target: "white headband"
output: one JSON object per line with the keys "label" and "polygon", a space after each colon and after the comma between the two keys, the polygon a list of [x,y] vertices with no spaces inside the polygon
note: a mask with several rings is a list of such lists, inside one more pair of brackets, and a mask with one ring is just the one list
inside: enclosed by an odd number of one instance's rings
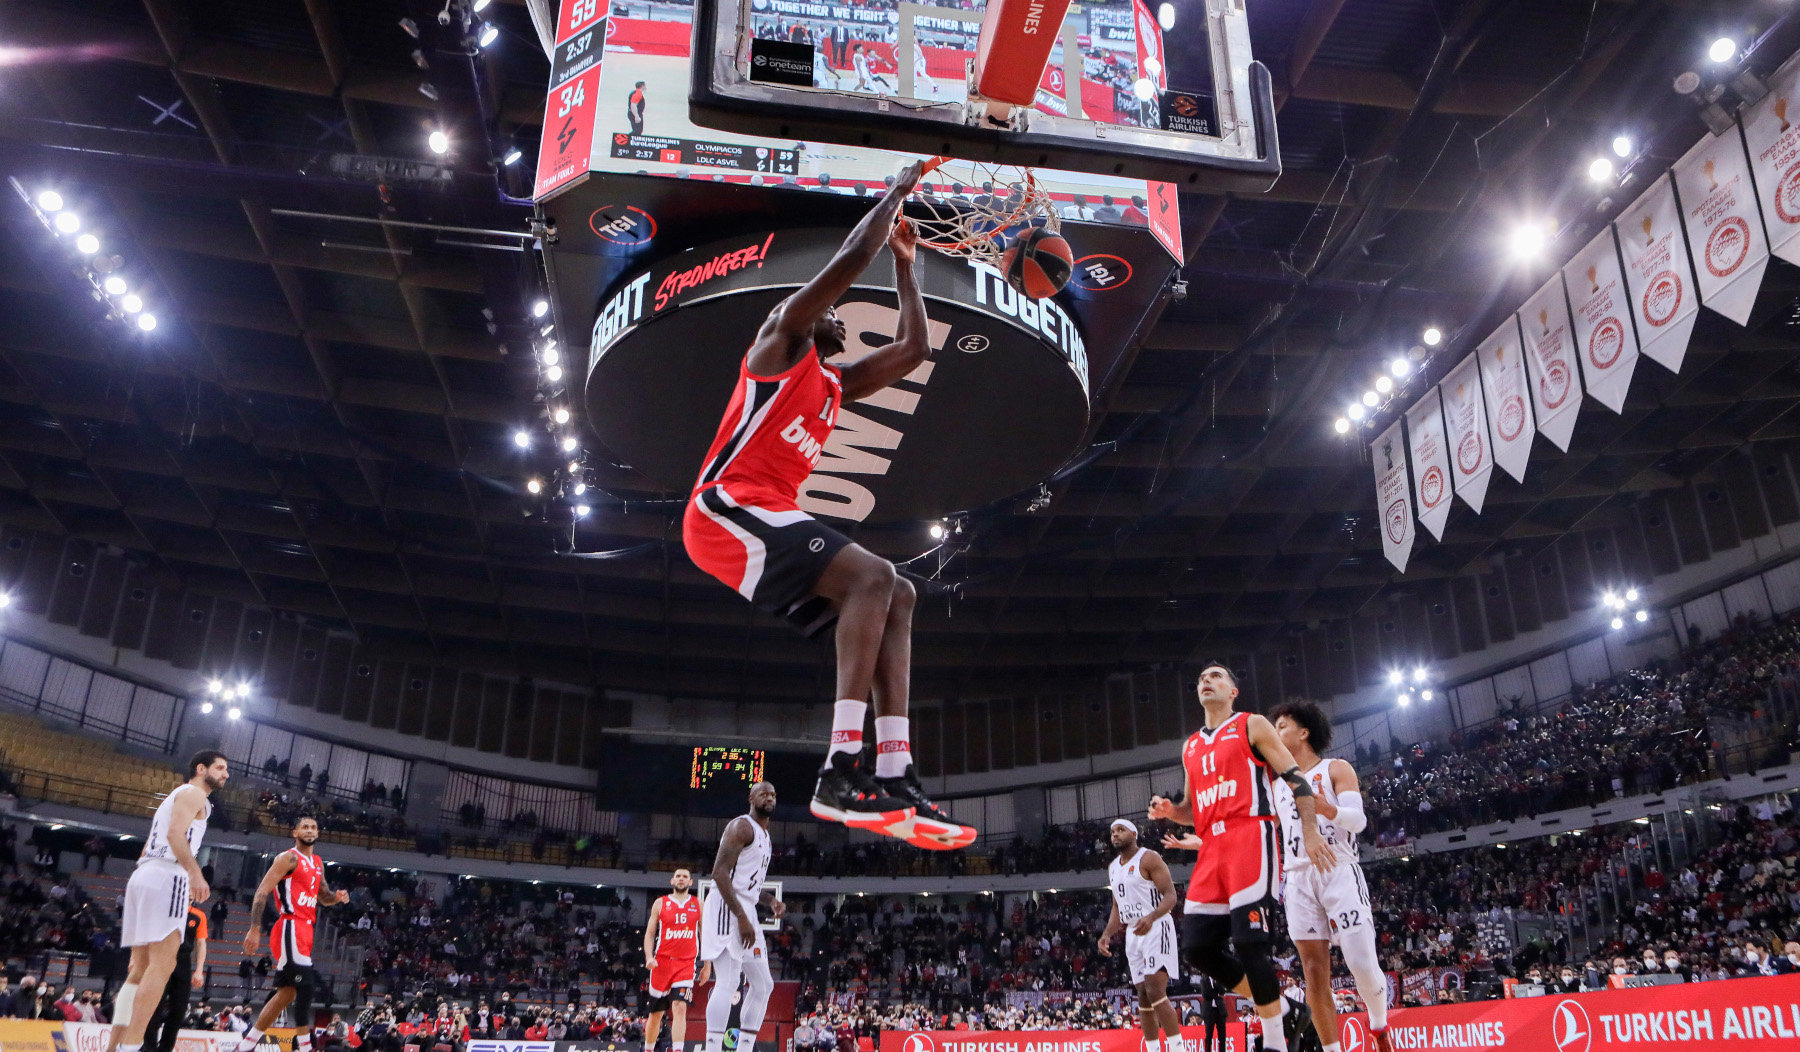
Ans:
{"label": "white headband", "polygon": [[1111,824],[1111,828],[1123,828],[1131,831],[1137,833],[1138,829],[1134,822],[1129,819],[1121,817],[1114,820]]}

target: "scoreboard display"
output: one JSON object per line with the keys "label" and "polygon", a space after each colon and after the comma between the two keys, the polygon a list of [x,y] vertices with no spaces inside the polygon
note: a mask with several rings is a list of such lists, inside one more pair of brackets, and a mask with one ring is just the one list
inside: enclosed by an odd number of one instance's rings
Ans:
{"label": "scoreboard display", "polygon": [[765,754],[763,750],[740,747],[696,746],[692,751],[688,788],[694,790],[741,787],[746,789],[765,779]]}

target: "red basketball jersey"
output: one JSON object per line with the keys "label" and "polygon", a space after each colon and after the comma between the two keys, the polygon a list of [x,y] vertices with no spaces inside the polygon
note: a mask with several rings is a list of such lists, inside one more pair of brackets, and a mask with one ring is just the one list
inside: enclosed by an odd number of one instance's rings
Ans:
{"label": "red basketball jersey", "polygon": [[1183,761],[1196,831],[1202,838],[1224,832],[1229,826],[1252,820],[1272,820],[1275,814],[1269,767],[1250,745],[1247,714],[1238,711],[1212,731],[1202,727],[1189,738],[1183,750]]}
{"label": "red basketball jersey", "polygon": [[275,886],[277,905],[281,917],[294,920],[309,928],[315,923],[318,898],[322,880],[322,860],[315,854],[305,854],[296,850],[290,852],[295,860],[295,867],[291,874]]}
{"label": "red basketball jersey", "polygon": [[810,349],[793,366],[771,378],[750,373],[747,358],[741,363],[737,385],[694,487],[695,493],[714,484],[724,484],[733,496],[771,510],[793,510],[801,483],[811,474],[834,426],[842,396],[840,370],[824,363]]}
{"label": "red basketball jersey", "polygon": [[699,950],[699,928],[701,916],[701,904],[698,896],[689,895],[685,903],[678,903],[674,896],[670,895],[660,899],[658,936],[656,946],[656,957],[660,961],[666,958],[691,960],[696,958]]}

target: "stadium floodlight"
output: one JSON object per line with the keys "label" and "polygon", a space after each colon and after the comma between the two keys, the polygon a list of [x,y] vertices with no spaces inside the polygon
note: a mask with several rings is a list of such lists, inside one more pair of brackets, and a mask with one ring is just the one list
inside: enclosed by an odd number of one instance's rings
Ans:
{"label": "stadium floodlight", "polygon": [[224,691],[224,683],[220,680],[215,678],[209,681],[207,685],[207,692],[216,696]]}
{"label": "stadium floodlight", "polygon": [[1614,165],[1611,159],[1602,156],[1594,158],[1587,169],[1587,173],[1590,180],[1596,183],[1607,183],[1612,179],[1614,172]]}
{"label": "stadium floodlight", "polygon": [[1414,683],[1423,683],[1427,677],[1427,669],[1423,666],[1418,666],[1414,668],[1413,677]]}
{"label": "stadium floodlight", "polygon": [[1635,588],[1627,589],[1624,597],[1627,602],[1636,602],[1640,596],[1639,590]]}
{"label": "stadium floodlight", "polygon": [[115,296],[123,295],[128,290],[128,286],[124,278],[115,274],[107,276],[103,283],[104,290],[109,294]]}
{"label": "stadium floodlight", "polygon": [[0,609],[4,609],[10,606],[12,602],[12,597],[10,593],[6,592],[0,592]]}
{"label": "stadium floodlight", "polygon": [[533,318],[543,318],[548,312],[550,308],[549,302],[545,299],[540,298],[534,302],[531,311]]}
{"label": "stadium floodlight", "polygon": [[569,410],[565,407],[557,407],[553,412],[552,417],[555,423],[560,425],[568,423],[571,418]]}
{"label": "stadium floodlight", "polygon": [[1647,611],[1639,608],[1634,615],[1635,620],[1640,623],[1647,622],[1649,616]]}
{"label": "stadium floodlight", "polygon": [[1359,402],[1354,402],[1349,404],[1346,410],[1346,416],[1353,421],[1361,421],[1366,417],[1367,413],[1366,408]]}
{"label": "stadium floodlight", "polygon": [[1421,691],[1419,696],[1421,701],[1428,702],[1432,701],[1434,698],[1434,693],[1431,689],[1426,689]]}
{"label": "stadium floodlight", "polygon": [[1350,422],[1347,418],[1339,417],[1334,421],[1334,429],[1337,434],[1342,435],[1348,433],[1351,426]]}
{"label": "stadium floodlight", "polygon": [[126,313],[135,314],[142,310],[144,305],[142,299],[135,294],[128,294],[121,298],[120,306]]}
{"label": "stadium floodlight", "polygon": [[492,0],[474,0],[471,8],[472,12],[478,14],[484,11],[491,4]]}
{"label": "stadium floodlight", "polygon": [[1361,401],[1364,406],[1372,408],[1376,406],[1379,402],[1379,397],[1375,391],[1370,390],[1363,393],[1361,397]]}
{"label": "stadium floodlight", "polygon": [[564,452],[573,452],[577,449],[579,444],[577,439],[573,436],[565,436],[560,444]]}
{"label": "stadium floodlight", "polygon": [[1622,630],[1624,623],[1623,618],[1615,617],[1611,620],[1610,625],[1611,629],[1615,631]]}
{"label": "stadium floodlight", "polygon": [[512,148],[503,156],[502,163],[505,166],[511,166],[517,164],[522,158],[522,152],[516,148]]}
{"label": "stadium floodlight", "polygon": [[203,715],[210,715],[214,710],[214,706],[212,702],[208,701],[201,704],[200,711]]}
{"label": "stadium floodlight", "polygon": [[1389,370],[1395,378],[1403,378],[1409,375],[1412,370],[1412,365],[1409,359],[1403,356],[1397,356],[1389,362]]}
{"label": "stadium floodlight", "polygon": [[56,214],[53,224],[58,231],[65,234],[72,234],[79,230],[81,223],[80,218],[74,213],[65,211]]}
{"label": "stadium floodlight", "polygon": [[1422,335],[1423,342],[1428,346],[1437,346],[1443,340],[1443,334],[1441,329],[1435,326],[1430,326],[1425,329]]}
{"label": "stadium floodlight", "polygon": [[240,719],[242,715],[242,709],[236,706],[232,706],[227,713],[228,718],[232,720]]}
{"label": "stadium floodlight", "polygon": [[540,359],[545,366],[556,366],[560,361],[560,353],[554,345],[548,345],[540,352]]}
{"label": "stadium floodlight", "polygon": [[572,490],[576,496],[584,495],[587,490],[587,485],[583,482],[577,482]]}
{"label": "stadium floodlight", "polygon": [[514,445],[522,449],[529,448],[531,444],[531,438],[530,433],[522,429],[514,431],[513,438]]}
{"label": "stadium floodlight", "polygon": [[1397,696],[1397,704],[1401,707],[1407,707],[1410,703],[1411,699],[1411,695],[1407,693],[1402,693]]}
{"label": "stadium floodlight", "polygon": [[154,314],[145,312],[138,317],[137,324],[138,328],[145,332],[153,331],[157,326],[158,322],[157,318]]}
{"label": "stadium floodlight", "polygon": [[93,233],[84,233],[77,238],[76,247],[82,254],[93,255],[99,252],[101,246],[98,239]]}
{"label": "stadium floodlight", "polygon": [[1609,590],[1602,594],[1601,600],[1604,606],[1608,608],[1616,608],[1621,604],[1617,595]]}
{"label": "stadium floodlight", "polygon": [[547,381],[554,384],[560,382],[563,376],[563,369],[558,365],[548,365],[545,370],[545,377]]}
{"label": "stadium floodlight", "polygon": [[1173,29],[1177,15],[1177,10],[1173,3],[1165,2],[1159,5],[1157,12],[1158,23],[1165,32]]}
{"label": "stadium floodlight", "polygon": [[535,495],[541,493],[542,489],[542,484],[540,480],[536,478],[532,478],[527,481],[526,486],[529,492]]}
{"label": "stadium floodlight", "polygon": [[577,504],[574,509],[575,517],[582,518],[587,516],[591,511],[591,507],[586,504]]}
{"label": "stadium floodlight", "polygon": [[1133,92],[1140,101],[1147,101],[1154,97],[1156,92],[1155,84],[1147,78],[1140,78],[1133,84]]}
{"label": "stadium floodlight", "polygon": [[1738,44],[1733,38],[1723,36],[1714,40],[1709,47],[1708,56],[1712,62],[1719,64],[1730,62],[1738,53]]}
{"label": "stadium floodlight", "polygon": [[1394,386],[1393,379],[1386,375],[1381,375],[1376,378],[1375,383],[1375,388],[1377,392],[1384,395],[1392,391]]}
{"label": "stadium floodlight", "polygon": [[433,130],[428,137],[428,145],[432,152],[440,155],[447,154],[449,147],[449,140],[447,134],[441,130]]}
{"label": "stadium floodlight", "polygon": [[499,28],[492,23],[486,23],[481,27],[477,40],[478,47],[487,48],[495,42],[499,35]]}
{"label": "stadium floodlight", "polygon": [[62,196],[54,190],[45,190],[38,195],[37,202],[40,209],[47,213],[54,213],[60,211],[65,203]]}
{"label": "stadium floodlight", "polygon": [[941,540],[945,535],[945,528],[941,522],[935,522],[930,525],[928,532],[931,538],[935,540]]}
{"label": "stadium floodlight", "polygon": [[1635,144],[1628,135],[1620,134],[1613,138],[1611,145],[1613,151],[1619,158],[1629,158],[1635,150]]}
{"label": "stadium floodlight", "polygon": [[247,681],[240,681],[237,687],[238,693],[240,697],[247,698],[251,695],[252,689],[251,684]]}
{"label": "stadium floodlight", "polygon": [[1398,685],[1404,682],[1404,673],[1397,669],[1394,669],[1389,671],[1388,682],[1393,685]]}

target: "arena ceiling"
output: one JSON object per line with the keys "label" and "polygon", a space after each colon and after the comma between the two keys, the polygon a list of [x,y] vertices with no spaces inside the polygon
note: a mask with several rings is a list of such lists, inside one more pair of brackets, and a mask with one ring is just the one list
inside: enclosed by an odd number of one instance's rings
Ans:
{"label": "arena ceiling", "polygon": [[[679,543],[678,509],[632,471],[595,460],[593,483],[610,495],[576,531],[533,515],[511,452],[511,431],[534,411],[535,372],[524,347],[537,268],[513,236],[527,230],[527,172],[495,165],[510,143],[534,157],[547,65],[520,0],[491,5],[503,39],[471,61],[422,0],[16,0],[0,10],[0,168],[27,187],[56,186],[148,283],[162,325],[147,339],[106,318],[16,194],[0,208],[0,518],[16,527],[76,536],[136,553],[178,585],[350,626],[369,644],[598,685],[753,697],[818,696],[829,654],[795,639],[689,565]],[[1511,272],[1500,255],[1505,228],[1521,215],[1557,215],[1580,245],[1598,216],[1586,164],[1621,129],[1646,142],[1652,174],[1695,139],[1703,126],[1668,86],[1721,31],[1749,39],[1788,5],[1664,0],[1250,0],[1256,51],[1274,71],[1285,175],[1261,198],[1188,197],[1187,295],[1156,319],[1095,414],[1095,457],[1048,490],[974,512],[940,579],[962,587],[922,605],[915,661],[922,696],[984,690],[1261,648],[1309,624],[1359,615],[1396,592],[1468,577],[1535,554],[1567,533],[1619,522],[1643,496],[1711,479],[1747,442],[1778,450],[1800,435],[1795,270],[1775,262],[1749,329],[1705,317],[1680,375],[1643,364],[1622,417],[1589,403],[1567,455],[1539,442],[1527,484],[1497,481],[1480,516],[1459,507],[1442,544],[1423,537],[1402,580],[1379,554],[1367,451],[1330,424],[1388,358],[1437,323],[1458,356],[1544,275]],[[922,525],[863,529],[862,541],[899,559],[930,548]],[[430,162],[425,133],[442,124],[455,143],[441,173],[384,169],[367,157]]]}

